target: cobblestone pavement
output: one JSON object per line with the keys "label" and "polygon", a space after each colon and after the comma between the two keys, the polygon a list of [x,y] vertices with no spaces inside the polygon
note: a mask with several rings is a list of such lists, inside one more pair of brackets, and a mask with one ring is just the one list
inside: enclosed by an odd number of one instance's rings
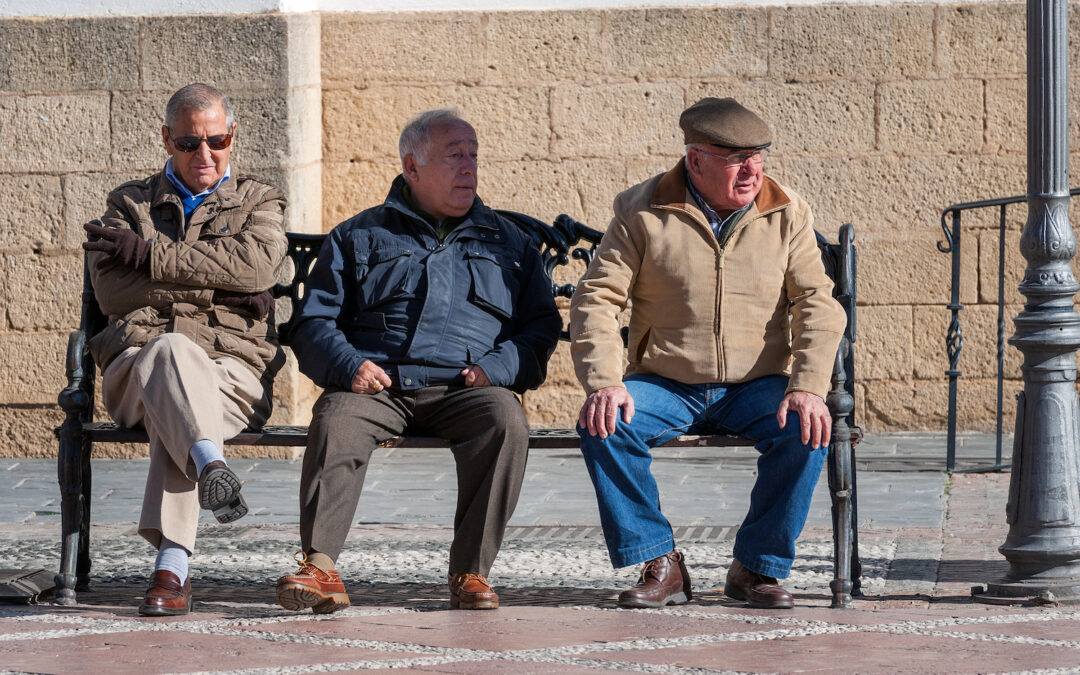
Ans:
{"label": "cobblestone pavement", "polygon": [[[732,543],[754,474],[752,449],[664,451],[655,462],[665,505],[694,580],[695,598],[687,605],[659,610],[620,610],[613,599],[635,580],[636,571],[609,568],[590,487],[579,457],[563,451],[533,452],[522,499],[492,576],[503,606],[489,613],[448,609],[445,569],[454,493],[452,464],[444,451],[394,449],[375,458],[346,549],[339,564],[354,607],[329,617],[287,612],[273,603],[273,581],[294,567],[290,556],[298,544],[296,495],[300,464],[286,461],[233,461],[246,478],[245,493],[253,513],[231,526],[204,521],[192,565],[195,611],[184,618],[147,619],[136,616],[153,553],[135,532],[144,461],[95,461],[92,585],[73,607],[0,605],[0,673],[221,673],[266,674],[394,670],[465,673],[538,672],[845,672],[1080,673],[1080,609],[1067,606],[997,606],[972,603],[970,588],[1002,577],[1007,565],[995,549],[1004,539],[1008,474],[944,474],[944,440],[940,434],[896,434],[869,439],[859,448],[860,541],[865,593],[850,610],[829,609],[832,546],[824,484],[818,490],[792,575],[784,584],[797,596],[794,611],[754,611],[721,595]],[[0,567],[57,567],[59,525],[54,463],[3,459],[0,470]],[[991,464],[992,438],[968,435],[959,449],[962,465]]]}

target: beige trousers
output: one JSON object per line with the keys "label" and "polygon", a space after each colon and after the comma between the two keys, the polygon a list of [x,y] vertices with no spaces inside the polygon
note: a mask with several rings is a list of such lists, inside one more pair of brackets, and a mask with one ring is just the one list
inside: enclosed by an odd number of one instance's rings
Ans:
{"label": "beige trousers", "polygon": [[195,466],[190,456],[190,447],[199,440],[209,440],[222,449],[225,440],[234,436],[251,424],[261,425],[269,415],[270,405],[269,395],[255,374],[237,360],[226,357],[214,359],[187,337],[172,332],[155,338],[141,348],[129,348],[117,356],[103,374],[102,396],[105,408],[117,423],[126,427],[144,426],[150,439],[150,461],[138,532],[157,549],[163,536],[193,552],[199,512]]}

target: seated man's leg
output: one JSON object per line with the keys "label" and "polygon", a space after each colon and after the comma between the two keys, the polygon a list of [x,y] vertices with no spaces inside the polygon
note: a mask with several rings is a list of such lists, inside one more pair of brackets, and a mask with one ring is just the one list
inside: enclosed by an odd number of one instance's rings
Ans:
{"label": "seated man's leg", "polygon": [[728,387],[728,391],[710,411],[710,418],[724,430],[755,440],[759,452],[758,475],[751,493],[749,510],[736,536],[734,551],[735,562],[728,577],[732,592],[758,607],[783,608],[792,606],[790,595],[776,584],[776,579],[787,578],[794,560],[795,542],[806,521],[812,496],[828,451],[826,447],[814,449],[802,443],[799,416],[791,412],[782,430],[775,418],[789,380],[785,375],[775,375]]}
{"label": "seated man's leg", "polygon": [[[191,340],[178,334],[167,334],[154,339],[142,348],[126,350],[113,361],[103,376],[103,397],[107,409],[117,422],[125,426],[143,425],[149,434],[151,457],[140,520],[140,534],[159,550],[154,582],[140,611],[149,615],[185,613],[190,606],[190,585],[187,579],[187,557],[193,551],[198,518],[200,475],[203,488],[207,486],[206,473],[220,471],[213,482],[227,477],[229,490],[216,490],[224,497],[217,510],[242,515],[247,510],[239,494],[239,482],[221,459],[204,471],[195,458],[194,447],[212,448],[219,457],[224,440],[243,430],[251,421],[261,423],[269,413],[269,400],[259,378],[239,361],[227,358],[213,360]],[[176,579],[160,574],[164,571],[172,572]]]}
{"label": "seated man's leg", "polygon": [[275,590],[279,604],[291,611],[312,608],[315,613],[330,613],[348,606],[350,601],[335,567],[351,526],[371,455],[378,444],[402,433],[410,415],[409,407],[399,395],[384,391],[373,396],[340,390],[325,390],[314,405],[302,470],[300,489],[300,528],[302,552],[298,572],[280,577]]}
{"label": "seated man's leg", "polygon": [[690,595],[690,584],[681,555],[675,552],[671,525],[661,511],[658,486],[651,472],[651,448],[664,444],[686,431],[697,422],[704,409],[700,387],[682,384],[653,375],[634,375],[625,379],[625,385],[634,401],[635,413],[630,423],[624,423],[620,412],[614,434],[602,439],[579,427],[582,453],[596,492],[601,521],[612,565],[617,568],[647,562],[638,587],[624,592],[620,597],[620,605],[631,607],[661,606],[687,601]]}
{"label": "seated man's leg", "polygon": [[449,575],[452,607],[466,609],[492,609],[498,607],[498,597],[486,580],[501,546],[507,524],[518,501],[527,459],[529,435],[528,423],[519,400],[510,390],[500,387],[435,387],[423,390],[418,394],[415,432],[438,435],[450,442],[457,470],[457,504],[454,522],[454,537],[449,556]]}

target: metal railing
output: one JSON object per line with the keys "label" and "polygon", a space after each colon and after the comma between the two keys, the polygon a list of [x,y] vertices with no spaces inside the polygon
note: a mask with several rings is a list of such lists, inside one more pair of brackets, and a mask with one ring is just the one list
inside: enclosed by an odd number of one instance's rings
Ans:
{"label": "metal railing", "polygon": [[[998,307],[996,353],[997,362],[996,381],[996,450],[994,465],[965,469],[958,472],[988,472],[1008,469],[1011,465],[1003,463],[1002,447],[1003,431],[1003,396],[1005,335],[1004,296],[1006,215],[1008,206],[1027,201],[1027,195],[956,204],[946,207],[942,213],[940,224],[947,242],[937,242],[938,251],[951,254],[951,293],[948,308],[952,314],[946,337],[946,350],[949,361],[949,369],[944,372],[949,378],[948,424],[947,443],[947,471],[956,472],[957,387],[961,372],[958,366],[964,343],[960,322],[960,311],[965,308],[960,301],[960,251],[962,215],[965,211],[997,207],[999,212],[998,266],[997,301]],[[1068,193],[1072,196],[1080,195],[1080,188],[1074,188]],[[951,216],[951,232],[948,222]]]}

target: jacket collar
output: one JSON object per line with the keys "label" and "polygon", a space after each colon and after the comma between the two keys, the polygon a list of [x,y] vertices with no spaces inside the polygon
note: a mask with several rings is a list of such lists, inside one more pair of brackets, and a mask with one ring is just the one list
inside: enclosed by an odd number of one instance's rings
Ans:
{"label": "jacket collar", "polygon": [[[456,229],[460,230],[473,226],[491,230],[499,230],[493,211],[486,207],[477,194],[469,211]],[[425,219],[409,206],[408,202],[405,198],[403,189],[406,185],[403,175],[399,174],[394,180],[385,199],[384,206],[397,210],[405,215],[430,227]]]}
{"label": "jacket collar", "polygon": [[[687,185],[687,172],[685,166],[685,158],[679,160],[678,164],[659,179],[650,198],[650,208],[679,210],[684,211],[707,225],[707,220],[691,194]],[[768,176],[764,176],[762,186],[751,207],[742,219],[742,222],[748,222],[755,217],[768,214],[781,209],[790,204],[790,199],[779,185]]]}
{"label": "jacket collar", "polygon": [[[183,208],[181,198],[175,187],[167,177],[164,170],[151,177],[152,185],[152,206],[157,207],[166,203],[171,203]],[[212,193],[200,204],[200,208],[212,200],[217,200],[222,208],[230,208],[240,205],[242,201],[237,189],[237,175],[234,174],[220,184],[216,190]]]}

